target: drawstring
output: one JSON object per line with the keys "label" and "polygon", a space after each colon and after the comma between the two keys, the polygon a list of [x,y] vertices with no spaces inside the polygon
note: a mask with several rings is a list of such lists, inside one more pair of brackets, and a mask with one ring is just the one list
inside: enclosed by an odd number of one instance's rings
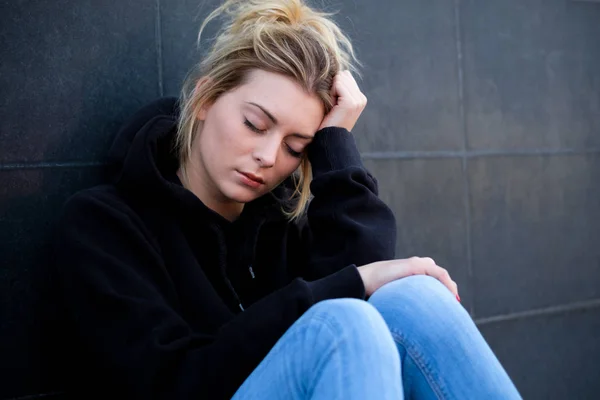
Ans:
{"label": "drawstring", "polygon": [[220,264],[219,269],[223,278],[231,293],[234,297],[237,302],[240,309],[244,312],[244,308],[242,304],[242,301],[232,284],[227,274],[227,249],[225,245],[226,241],[222,231],[217,225],[213,225],[213,231],[217,237],[217,241],[221,257],[220,258]]}

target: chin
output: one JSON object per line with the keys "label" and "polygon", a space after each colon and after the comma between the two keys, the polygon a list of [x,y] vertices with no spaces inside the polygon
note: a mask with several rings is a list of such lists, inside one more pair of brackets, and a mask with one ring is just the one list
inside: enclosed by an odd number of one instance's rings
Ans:
{"label": "chin", "polygon": [[233,187],[222,188],[222,192],[225,197],[230,200],[239,203],[248,203],[260,197],[266,193],[255,191],[241,187],[237,185],[232,185]]}

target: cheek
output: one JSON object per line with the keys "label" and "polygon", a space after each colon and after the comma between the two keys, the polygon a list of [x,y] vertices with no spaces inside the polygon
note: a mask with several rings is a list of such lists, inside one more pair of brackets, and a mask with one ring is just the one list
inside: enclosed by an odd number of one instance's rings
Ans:
{"label": "cheek", "polygon": [[240,127],[235,125],[235,121],[229,121],[226,119],[221,119],[219,123],[207,125],[206,130],[202,132],[204,145],[203,151],[206,158],[209,158],[217,164],[230,163],[231,159],[243,153],[248,146]]}
{"label": "cheek", "polygon": [[238,119],[225,115],[219,120],[221,121],[217,130],[218,137],[214,139],[219,140],[219,145],[225,155],[233,156],[237,156],[249,153],[252,149],[254,137],[242,123]]}
{"label": "cheek", "polygon": [[277,175],[276,179],[278,183],[282,182],[296,171],[300,165],[300,160],[292,159],[287,155],[283,155],[284,159],[287,158],[287,160],[281,162],[277,169],[276,173]]}

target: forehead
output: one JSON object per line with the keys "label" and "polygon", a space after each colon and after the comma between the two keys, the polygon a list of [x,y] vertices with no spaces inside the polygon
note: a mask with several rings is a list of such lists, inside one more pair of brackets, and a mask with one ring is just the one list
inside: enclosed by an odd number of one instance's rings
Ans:
{"label": "forehead", "polygon": [[316,131],[323,118],[324,108],[323,104],[316,94],[309,94],[291,78],[275,73],[259,70],[255,70],[249,73],[247,82],[236,90],[237,96],[241,102],[245,103],[249,102],[259,104],[273,114],[279,124],[291,127],[303,127],[305,131]]}

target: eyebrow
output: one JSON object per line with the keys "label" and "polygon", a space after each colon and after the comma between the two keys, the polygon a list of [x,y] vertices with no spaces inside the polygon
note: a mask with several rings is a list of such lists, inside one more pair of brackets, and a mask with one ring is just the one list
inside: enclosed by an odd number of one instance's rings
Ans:
{"label": "eyebrow", "polygon": [[[278,124],[278,120],[273,116],[274,115],[260,105],[253,102],[246,102],[246,103],[254,106],[260,109],[274,124]],[[290,135],[300,138],[310,140],[314,139],[315,138],[311,136],[298,133],[293,133]]]}

